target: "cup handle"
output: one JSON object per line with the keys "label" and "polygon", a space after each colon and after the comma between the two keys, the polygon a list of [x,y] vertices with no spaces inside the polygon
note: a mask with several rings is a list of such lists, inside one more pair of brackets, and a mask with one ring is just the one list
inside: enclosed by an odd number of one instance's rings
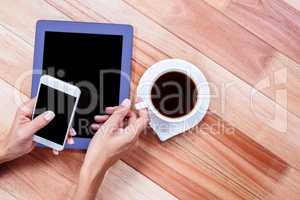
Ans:
{"label": "cup handle", "polygon": [[140,110],[143,109],[148,108],[148,105],[144,102],[140,102],[135,104],[135,108],[136,110]]}

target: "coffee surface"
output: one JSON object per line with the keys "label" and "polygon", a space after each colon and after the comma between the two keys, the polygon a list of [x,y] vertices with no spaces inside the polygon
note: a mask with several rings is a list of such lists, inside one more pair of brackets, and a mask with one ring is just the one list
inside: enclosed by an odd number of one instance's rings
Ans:
{"label": "coffee surface", "polygon": [[184,74],[180,72],[169,72],[160,76],[155,82],[151,90],[151,99],[154,106],[161,114],[167,117],[173,118],[177,118],[186,115],[191,112],[195,105],[197,100],[197,88],[194,82],[191,78]]}

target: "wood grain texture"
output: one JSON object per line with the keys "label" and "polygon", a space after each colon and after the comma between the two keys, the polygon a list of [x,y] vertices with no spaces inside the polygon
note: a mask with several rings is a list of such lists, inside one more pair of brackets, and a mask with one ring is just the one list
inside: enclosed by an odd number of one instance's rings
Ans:
{"label": "wood grain texture", "polygon": [[[168,10],[163,10],[158,7],[166,4],[170,1],[159,1],[159,5],[137,2],[133,4],[119,0],[110,1],[100,0],[73,1],[35,0],[26,3],[19,12],[18,18],[26,18],[28,27],[24,28],[23,22],[19,22],[11,12],[21,9],[8,0],[1,3],[11,8],[9,12],[1,7],[0,21],[3,27],[2,35],[5,42],[12,46],[6,56],[1,55],[7,51],[1,50],[0,59],[12,64],[14,51],[22,52],[33,45],[33,31],[36,20],[45,18],[120,23],[131,23],[135,28],[132,93],[134,97],[137,82],[147,68],[159,60],[172,57],[179,57],[190,61],[199,67],[211,82],[212,100],[210,111],[199,125],[185,134],[172,139],[161,144],[150,129],[142,135],[139,148],[123,160],[180,199],[284,199],[288,193],[290,199],[298,199],[300,192],[299,172],[300,166],[300,119],[280,106],[275,101],[277,96],[272,96],[274,89],[257,91],[252,87],[265,78],[271,81],[281,81],[285,74],[289,74],[287,84],[294,88],[299,87],[298,64],[280,53],[266,42],[262,41],[228,19],[209,6],[198,7],[207,25],[198,25],[198,19],[191,18],[190,6],[181,3],[176,6],[165,6]],[[106,199],[164,199],[173,198],[151,182],[120,161],[110,173],[98,197]],[[41,174],[50,169],[50,174],[62,180],[66,178],[66,184],[75,185],[76,175],[83,158],[82,152],[65,152],[58,158],[53,156],[47,151],[36,151],[28,157],[37,164]],[[12,183],[16,182],[25,185],[23,181],[28,179],[29,167],[23,172],[20,166],[26,161],[22,159],[14,164],[6,166],[7,170],[3,169],[6,183],[4,188],[0,187],[6,193],[12,194],[20,190],[20,197],[33,189],[27,187],[14,190]],[[6,81],[16,87],[15,81],[19,78],[13,74],[21,74],[25,70],[19,67],[20,59],[30,63],[30,53],[20,53],[21,57],[15,63],[12,72],[0,74]],[[199,52],[197,37],[209,23],[215,23],[214,27],[201,38],[206,45],[212,44],[213,49],[209,50],[210,46]],[[219,61],[211,55],[219,56],[228,63],[240,63],[231,68],[223,63],[218,64],[212,60]],[[238,36],[229,36],[227,31],[223,31],[229,25],[237,28],[232,29]],[[228,45],[228,41],[243,50],[241,54]],[[5,130],[10,121],[4,118],[0,128]],[[187,41],[183,27],[191,31],[188,35],[193,41]],[[293,107],[297,106],[298,94],[294,91]],[[8,113],[10,108],[11,100],[3,101]],[[21,175],[14,176],[13,169],[21,170]],[[37,191],[33,191],[37,199],[44,197]],[[220,39],[220,33],[226,33],[227,40]],[[33,179],[29,185],[35,185],[39,182]],[[24,86],[30,89],[30,83],[25,81]],[[262,62],[262,58],[268,57],[268,62]],[[61,189],[57,193],[70,193]],[[223,6],[222,2],[229,2],[224,0],[219,2],[219,6]],[[215,37],[215,43],[211,39],[210,35]],[[4,94],[2,99],[10,99]],[[43,13],[39,9],[39,5],[43,8]],[[179,30],[174,29],[176,23]],[[282,133],[281,128],[287,128]],[[254,69],[249,68],[257,64]],[[11,89],[6,89],[8,94]],[[195,28],[198,32],[193,32]]]}
{"label": "wood grain texture", "polygon": [[220,5],[214,1],[204,0],[209,4],[218,9],[225,15],[256,35],[277,49],[296,61],[300,62],[300,41],[299,37],[300,31],[300,12],[292,6],[282,0],[264,0],[260,1],[252,0],[231,0],[230,3],[223,4],[220,10]]}
{"label": "wood grain texture", "polygon": [[[58,156],[54,156],[49,149],[35,149],[31,154],[0,166],[0,198],[15,199],[71,199],[77,183],[79,172],[85,153],[80,151],[65,151]],[[135,199],[145,199],[149,200],[162,199],[174,200],[175,198],[148,179],[143,176],[132,168],[120,161],[114,167],[110,169],[98,194],[97,199],[126,199],[130,200]],[[0,116],[0,134],[5,134],[9,129],[11,123],[13,122],[14,114],[17,108],[24,100],[29,99],[4,81],[0,79],[0,97],[1,101],[0,110],[6,114]]]}
{"label": "wood grain texture", "polygon": [[31,45],[28,44],[21,39],[16,36],[2,26],[0,24],[0,35],[1,39],[0,44],[0,66],[1,64],[0,78],[5,79],[9,83],[13,85],[21,91],[29,96],[31,91],[32,61],[33,49]]}
{"label": "wood grain texture", "polygon": [[[155,57],[157,52],[160,59],[163,55],[167,57],[179,57],[191,61],[199,67],[208,78],[212,85],[211,89],[213,94],[212,102],[210,108],[213,112],[218,114],[224,120],[228,122],[234,127],[253,138],[258,142],[273,150],[284,158],[289,160],[297,166],[298,161],[295,162],[295,158],[290,157],[288,151],[292,149],[294,155],[298,153],[298,144],[296,144],[299,136],[296,131],[297,127],[298,118],[292,114],[289,113],[261,93],[255,90],[249,85],[208,58],[175,36],[141,14],[121,1],[117,1],[106,6],[105,1],[98,1],[88,0],[77,4],[81,9],[82,12],[88,12],[88,15],[93,15],[100,16],[100,21],[104,19],[100,15],[105,15],[105,18],[118,23],[130,23],[134,25],[136,29],[136,40],[135,45],[140,44],[139,40],[145,41],[149,49],[145,54],[135,50],[134,58],[140,63],[147,67],[158,61]],[[268,116],[261,120],[261,107],[267,115],[272,115],[275,108],[278,109],[279,126],[284,126],[285,120],[281,120],[288,114],[288,129],[285,135],[276,129],[279,127],[273,127],[268,124]],[[281,141],[278,147],[274,147],[271,142],[263,139],[263,137],[270,137],[276,140]],[[223,85],[228,87],[225,95],[221,94]],[[140,74],[144,72],[144,68],[134,68]],[[253,91],[255,94],[253,97],[253,107],[251,107],[251,98]],[[171,50],[167,44],[171,40],[173,47]],[[240,99],[227,99],[232,96],[238,96]],[[281,148],[289,150],[283,155]],[[144,59],[146,53],[148,58],[148,64]],[[122,16],[117,14],[122,12]],[[288,139],[290,134],[291,140]],[[135,49],[143,49],[139,47]],[[225,103],[223,100],[225,97]]]}
{"label": "wood grain texture", "polygon": [[[1,166],[0,175],[0,188],[1,199],[63,199],[71,197],[77,182],[77,178],[82,161],[84,157],[84,153],[80,152],[68,151],[57,157],[52,155],[50,151],[38,149],[30,155],[13,162],[8,163],[4,166]],[[31,87],[32,59],[33,52],[34,24],[37,22],[33,20],[31,29],[25,29],[21,23],[22,28],[29,36],[28,38],[24,37],[19,38],[16,32],[12,33],[8,28],[15,28],[8,26],[7,20],[2,20],[6,22],[6,28],[1,25],[1,46],[0,51],[1,59],[1,65],[0,76],[29,96]],[[177,199],[171,195],[133,169],[122,162],[118,162],[110,171],[106,177],[102,186],[98,194],[97,199],[150,199]],[[28,97],[22,94],[19,102],[19,97],[20,93],[2,80],[0,80],[0,86],[1,90],[0,95],[2,112],[7,113],[5,116],[1,116],[0,125],[2,134],[7,132],[12,122],[17,107]],[[38,16],[38,19],[48,18],[51,13],[55,15],[60,13],[47,4],[40,2],[41,7],[47,6],[47,12],[41,12],[44,16]],[[26,5],[23,6],[25,14],[30,11],[25,9]],[[18,23],[21,21],[12,19],[13,23]],[[37,10],[33,6],[28,9]],[[13,4],[5,5],[10,7],[15,5]],[[24,169],[24,163],[29,163]],[[35,176],[29,176],[35,171]],[[57,181],[61,185],[56,184]]]}
{"label": "wood grain texture", "polygon": [[[162,44],[158,44],[158,41],[154,41],[152,40],[157,40],[157,38],[162,37],[165,33],[158,28],[147,20],[144,20],[144,17],[141,15],[135,15],[136,13],[125,5],[120,2],[114,4],[117,6],[112,6],[108,8],[107,4],[106,7],[104,4],[97,7],[96,6],[96,2],[99,6],[100,2],[98,1],[99,2],[90,1],[86,2],[86,0],[83,6],[78,3],[76,4],[72,1],[73,5],[77,6],[82,9],[80,10],[83,12],[88,12],[88,16],[93,16],[93,19],[97,19],[97,21],[103,21],[103,19],[102,15],[103,15],[111,21],[117,22],[120,23],[125,23],[125,21],[129,21],[136,26],[136,35],[137,39],[134,41],[138,41],[138,44],[143,44],[144,46],[148,46],[154,54],[149,54],[147,49],[147,53],[141,53],[140,51],[136,52],[135,51],[135,56],[134,56],[137,61],[141,63],[144,63],[145,66],[149,66],[151,63],[146,64],[144,59],[139,59],[138,55],[139,57],[140,53],[143,58],[147,57],[150,62],[151,58],[153,58],[151,62],[155,62],[155,52],[159,52],[159,55],[163,55],[162,49],[167,49],[163,47],[162,48]],[[159,46],[159,48],[155,48],[151,47],[152,46],[148,44],[144,44],[147,42],[140,42],[141,35],[146,37],[143,39],[146,40],[149,44],[149,41],[154,42],[156,42],[155,47]],[[156,34],[157,36],[155,39],[151,40],[150,37],[147,37],[146,30],[144,33],[145,28],[147,31],[151,30],[151,33],[147,33],[153,38]],[[181,43],[173,37],[169,35],[168,35],[175,44]],[[116,13],[130,13],[130,15],[122,15],[122,20],[121,17]],[[178,192],[176,192],[176,195],[186,195],[186,194]],[[222,73],[217,73],[211,72],[211,74],[220,74],[225,75]],[[165,53],[168,57],[169,50],[166,50],[167,53]],[[139,169],[144,171],[145,172],[144,168],[139,168]],[[94,12],[95,10],[98,11],[96,15]],[[157,181],[160,182],[160,185],[162,180],[161,179]],[[138,47],[135,49],[144,49]],[[166,188],[175,188],[170,186]],[[189,47],[184,50],[188,51]],[[141,24],[139,24],[139,21],[142,21]],[[187,194],[191,195],[192,194],[187,192]],[[136,18],[140,20],[137,22]],[[235,96],[241,96],[236,94],[235,94]],[[78,17],[74,19],[78,20]],[[210,190],[214,190],[211,187]],[[209,192],[205,194],[211,194]],[[106,8],[106,12],[104,8]],[[193,61],[195,62],[195,58]],[[134,43],[137,44],[137,42]],[[179,49],[182,50],[182,48]],[[174,51],[174,49],[171,50]],[[134,18],[135,20],[132,19]],[[172,183],[174,182],[173,180]]]}
{"label": "wood grain texture", "polygon": [[[287,69],[287,79],[296,79],[297,82],[300,81],[300,74],[299,65],[283,55],[266,42],[260,39],[242,27],[202,1],[197,1],[189,0],[185,1],[179,0],[173,1],[169,0],[161,2],[149,1],[126,0],[130,5],[146,15],[185,41],[189,44],[203,53],[239,77],[258,89],[266,95],[296,115],[300,116],[300,108],[297,103],[300,98],[294,91],[298,91],[300,86],[292,84],[294,81],[288,81],[282,85],[288,92],[288,106],[274,98],[276,91],[276,83],[271,84],[267,89],[257,87],[263,79],[273,75],[273,73],[282,69]],[[291,33],[295,37],[299,36],[300,32],[296,30]],[[217,7],[221,1],[217,3],[212,2]],[[297,41],[294,41],[295,46],[299,46]],[[293,51],[296,53],[300,51]]]}
{"label": "wood grain texture", "polygon": [[[155,24],[139,15],[133,15],[136,12],[128,7],[131,15],[128,15],[126,21],[130,21],[139,29],[139,33],[136,33],[137,37],[146,37],[149,43],[137,41],[143,46],[137,48],[134,52],[136,57],[140,56],[139,62],[144,64],[145,66],[149,66],[155,62],[156,62],[155,56],[158,55],[158,59],[171,56],[184,58],[192,61],[204,71],[214,85],[212,89],[215,94],[212,100],[211,109],[226,120],[242,130],[248,134],[252,134],[256,139],[262,130],[256,128],[262,126],[266,123],[256,116],[257,115],[250,106],[250,97],[253,90],[251,87],[233,75],[227,72],[222,68],[177,38],[165,31]],[[276,104],[269,100],[259,93],[255,97],[256,106],[259,108],[264,105],[264,101],[268,102],[268,113],[272,113],[276,107]],[[170,50],[164,45],[168,38],[176,42],[177,48]],[[280,133],[272,128],[266,127],[266,131],[273,137],[279,136],[281,141]],[[232,95],[242,96],[245,100],[234,99],[229,102],[226,99]],[[230,82],[230,87],[226,94],[220,95],[222,91],[222,87]],[[92,10],[87,8],[89,12],[89,15],[96,15],[98,21],[103,22],[103,17],[99,17],[99,14],[95,14]],[[237,122],[235,114],[238,111],[242,117]],[[141,52],[139,49],[146,48],[148,45],[147,54]],[[156,30],[148,35],[143,30],[147,31],[152,30]],[[105,5],[101,5],[101,12],[105,11]],[[121,11],[116,10],[115,12],[127,12],[123,7]],[[215,74],[222,74],[222,77],[216,77]],[[136,18],[143,19],[137,23]],[[117,22],[124,22],[117,19],[113,20]],[[279,150],[282,146],[278,146],[278,152],[283,153]],[[244,110],[240,111],[240,106],[244,107]],[[161,50],[153,47],[154,45],[159,47]],[[248,126],[250,120],[253,125]],[[225,105],[223,101],[224,97],[226,100]],[[225,112],[231,109],[231,113]],[[293,131],[293,125],[289,125]],[[284,115],[283,109],[279,108]],[[290,118],[295,118],[292,114]],[[289,142],[283,146],[288,146]],[[130,16],[134,17],[131,21]],[[76,20],[80,20],[80,18],[75,18]],[[114,6],[109,9],[113,10]],[[114,15],[115,19],[118,15]],[[155,32],[157,36],[154,38]],[[268,144],[268,146],[272,146],[272,144]],[[151,52],[156,54],[151,55]],[[297,141],[293,139],[291,140],[296,142]],[[101,2],[97,2],[99,5]],[[264,141],[265,144],[268,141]]]}

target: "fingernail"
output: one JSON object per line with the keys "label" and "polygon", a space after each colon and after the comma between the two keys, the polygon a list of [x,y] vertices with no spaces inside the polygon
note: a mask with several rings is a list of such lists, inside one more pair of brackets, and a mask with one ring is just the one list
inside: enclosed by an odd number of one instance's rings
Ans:
{"label": "fingernail", "polygon": [[76,136],[77,135],[76,131],[72,128],[72,136]]}
{"label": "fingernail", "polygon": [[121,104],[122,106],[129,107],[131,105],[131,101],[127,98],[123,100]]}
{"label": "fingernail", "polygon": [[93,130],[97,130],[101,127],[97,124],[92,124],[91,127]]}
{"label": "fingernail", "polygon": [[47,111],[45,115],[44,116],[45,120],[50,121],[55,117],[55,113],[52,111]]}

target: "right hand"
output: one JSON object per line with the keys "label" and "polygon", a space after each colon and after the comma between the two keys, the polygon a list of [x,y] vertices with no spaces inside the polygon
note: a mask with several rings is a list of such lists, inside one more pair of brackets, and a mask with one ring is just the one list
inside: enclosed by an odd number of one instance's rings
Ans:
{"label": "right hand", "polygon": [[[138,111],[138,117],[134,112],[130,110],[131,102],[127,99],[122,102],[121,106],[107,108],[106,111],[109,115],[99,116],[95,116],[95,121],[98,123],[103,123],[100,127],[99,124],[95,124],[91,127],[97,131],[90,143],[80,172],[79,181],[76,191],[74,194],[74,199],[87,199],[85,200],[95,199],[95,197],[99,187],[103,180],[107,169],[117,161],[125,154],[132,150],[137,143],[140,134],[146,127],[148,123],[148,113],[146,109]],[[125,124],[126,118],[129,120]]]}
{"label": "right hand", "polygon": [[[147,127],[148,123],[148,113],[146,109],[138,110],[138,116],[130,109],[131,103],[128,99],[125,99],[120,106],[112,108],[110,112],[112,112],[111,116],[107,119],[103,117],[104,122],[99,128],[95,134],[89,145],[84,162],[83,167],[87,171],[92,171],[97,172],[98,167],[103,166],[106,170],[111,166],[117,161],[125,154],[132,150],[137,143],[140,133]],[[124,127],[126,117],[128,119],[127,126]]]}

